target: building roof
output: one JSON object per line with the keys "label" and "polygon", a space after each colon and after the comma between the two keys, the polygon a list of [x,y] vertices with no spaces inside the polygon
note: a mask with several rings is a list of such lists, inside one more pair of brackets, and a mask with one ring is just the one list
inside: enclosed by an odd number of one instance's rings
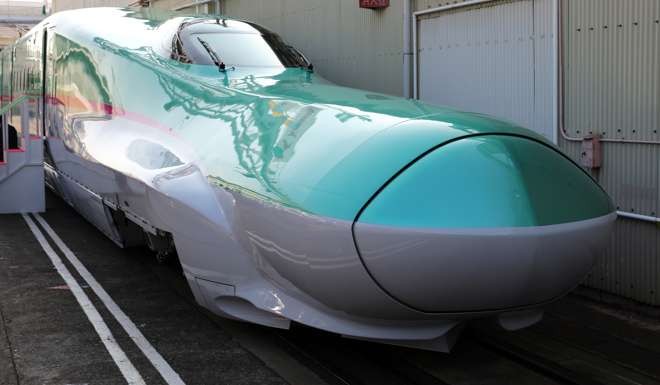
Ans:
{"label": "building roof", "polygon": [[45,5],[45,1],[23,0],[0,0],[0,48],[3,48],[12,43],[40,21],[44,17]]}

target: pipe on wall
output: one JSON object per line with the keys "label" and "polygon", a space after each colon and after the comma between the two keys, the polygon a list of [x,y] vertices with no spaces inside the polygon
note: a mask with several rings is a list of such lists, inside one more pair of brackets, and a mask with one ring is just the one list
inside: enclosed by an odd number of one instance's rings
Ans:
{"label": "pipe on wall", "polygon": [[413,97],[411,84],[413,67],[412,69],[413,46],[412,33],[412,27],[416,28],[416,24],[413,26],[413,0],[404,0],[403,19],[403,96],[409,99]]}
{"label": "pipe on wall", "polygon": [[553,78],[554,82],[553,93],[553,112],[554,110],[552,126],[553,127],[552,140],[555,145],[559,146],[559,119],[561,111],[560,110],[562,103],[563,87],[563,83],[561,80],[561,68],[560,51],[562,34],[561,33],[561,0],[555,0],[553,3],[553,12],[554,18],[553,29],[553,33],[555,41],[553,45],[553,56],[555,59],[553,62]]}
{"label": "pipe on wall", "polygon": [[[564,96],[564,65],[563,42],[562,17],[562,0],[555,0],[554,8],[556,20],[555,21],[556,37],[555,48],[556,66],[555,70],[556,80],[555,87],[556,103],[556,122],[555,131],[552,137],[556,138],[555,142],[558,146],[558,136],[560,135],[564,140],[572,142],[582,142],[584,138],[572,137],[567,134],[565,125]],[[654,223],[660,223],[660,217],[647,216],[625,211],[617,211],[617,215],[620,217]],[[660,144],[660,142],[654,141],[632,140],[621,140],[606,138],[599,138],[601,142],[619,143],[623,144],[627,143],[646,144]]]}
{"label": "pipe on wall", "polygon": [[656,223],[660,225],[660,219],[659,217],[655,217],[643,215],[627,212],[621,211],[617,211],[617,215],[620,217],[631,219],[639,220],[654,223]]}
{"label": "pipe on wall", "polygon": [[[562,0],[555,0],[557,37],[556,47],[557,67],[556,71],[557,79],[555,88],[559,90],[557,100],[559,104],[556,110],[558,116],[558,120],[556,128],[555,136],[560,134],[564,140],[572,142],[582,142],[584,138],[570,136],[567,132],[565,124],[564,95],[563,87],[564,81],[564,61],[563,48],[562,15]],[[648,144],[655,145],[660,144],[660,141],[644,140],[617,139],[609,138],[599,138],[600,142],[638,144]]]}

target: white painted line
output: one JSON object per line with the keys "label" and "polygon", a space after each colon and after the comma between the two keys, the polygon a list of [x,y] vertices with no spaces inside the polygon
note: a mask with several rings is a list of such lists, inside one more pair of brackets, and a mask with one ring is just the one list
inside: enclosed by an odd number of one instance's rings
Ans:
{"label": "white painted line", "polygon": [[145,385],[145,381],[121,348],[117,343],[107,325],[84,291],[52,248],[42,233],[30,217],[23,213],[24,219],[44,251],[48,256],[56,269],[67,285],[93,326],[99,337],[129,385]]}
{"label": "white painted line", "polygon": [[43,218],[38,214],[34,214],[37,220],[81,276],[103,303],[139,348],[160,374],[167,384],[172,385],[185,385],[182,379],[162,356],[148,341],[133,322],[119,307],[115,302],[92,275]]}

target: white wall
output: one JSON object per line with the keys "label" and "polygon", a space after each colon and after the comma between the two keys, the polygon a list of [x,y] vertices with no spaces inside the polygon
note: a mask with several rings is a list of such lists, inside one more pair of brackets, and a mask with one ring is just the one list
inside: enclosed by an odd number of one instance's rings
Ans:
{"label": "white wall", "polygon": [[52,13],[65,10],[74,9],[94,7],[124,7],[130,4],[136,2],[133,0],[52,0]]}

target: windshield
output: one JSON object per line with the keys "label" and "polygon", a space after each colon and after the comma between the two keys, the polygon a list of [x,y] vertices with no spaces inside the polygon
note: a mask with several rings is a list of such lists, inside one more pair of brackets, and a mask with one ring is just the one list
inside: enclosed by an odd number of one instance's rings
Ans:
{"label": "windshield", "polygon": [[198,20],[193,22],[183,23],[175,37],[172,50],[172,57],[186,63],[209,65],[225,64],[227,68],[236,67],[308,67],[310,63],[294,48],[288,45],[277,35],[261,27],[250,23],[233,21]]}
{"label": "windshield", "polygon": [[208,43],[208,45],[223,63],[228,66],[264,66],[271,67],[284,65],[275,52],[260,35],[239,33],[206,33],[204,34],[196,34],[198,49],[203,49],[199,38]]}

